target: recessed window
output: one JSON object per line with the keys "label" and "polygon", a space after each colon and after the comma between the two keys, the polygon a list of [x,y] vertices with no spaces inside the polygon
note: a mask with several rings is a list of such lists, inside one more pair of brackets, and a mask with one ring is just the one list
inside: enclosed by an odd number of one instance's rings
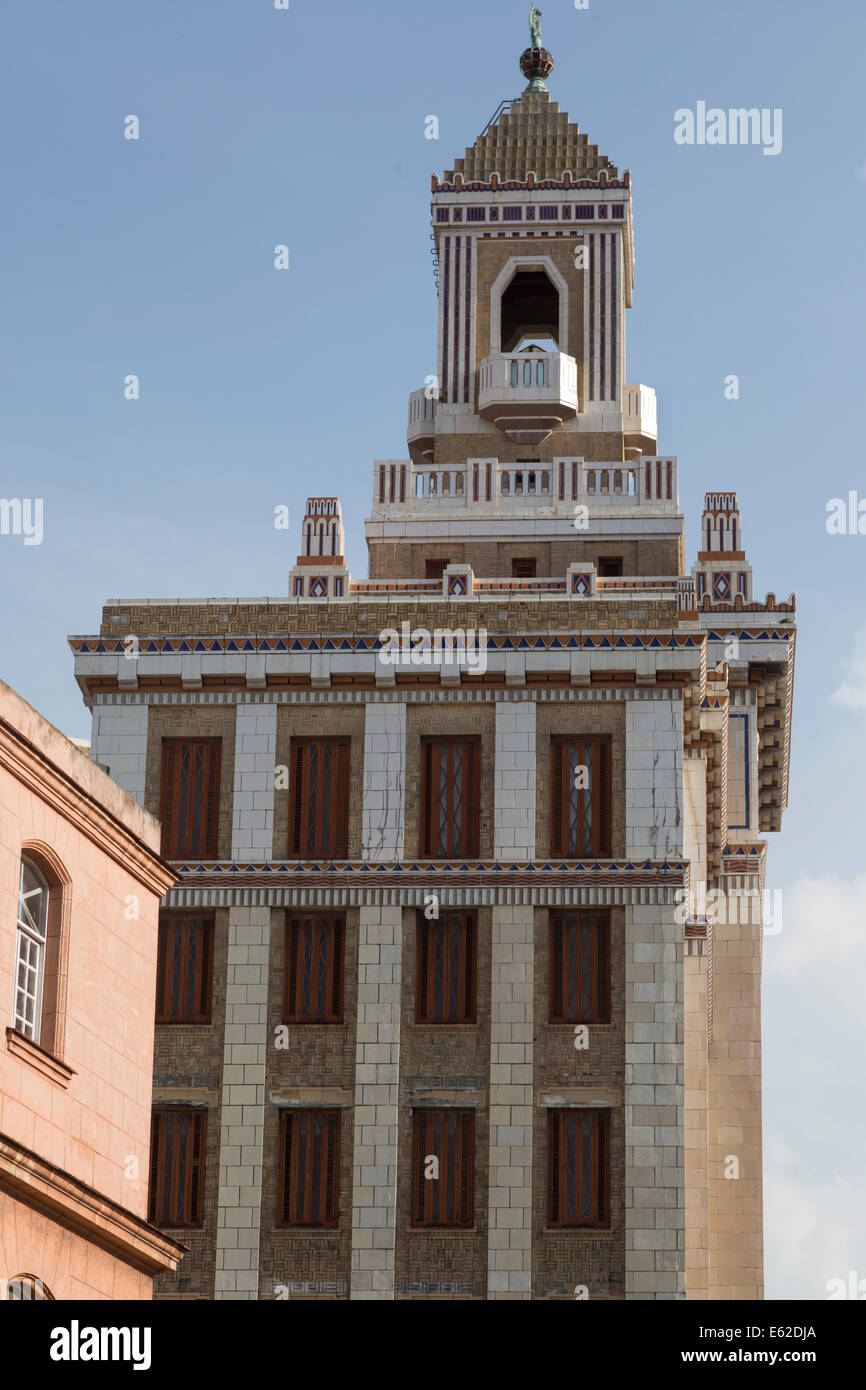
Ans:
{"label": "recessed window", "polygon": [[206,1024],[211,1020],[211,991],[213,968],[214,917],[188,914],[174,915],[160,914],[157,975],[156,1022],[163,1024]]}
{"label": "recessed window", "polygon": [[162,746],[161,806],[163,857],[176,860],[216,859],[218,852],[218,825],[221,743],[219,739],[199,740],[165,739]]}
{"label": "recessed window", "polygon": [[17,961],[15,983],[14,1028],[38,1044],[41,1040],[47,933],[49,888],[47,882],[31,860],[25,856],[21,859],[18,902]]}
{"label": "recessed window", "polygon": [[609,1138],[610,1114],[608,1110],[559,1108],[548,1110],[548,1225],[552,1227],[607,1227],[610,1223],[609,1201],[610,1179]]}
{"label": "recessed window", "polygon": [[423,738],[421,745],[421,853],[423,857],[435,859],[477,857],[479,851],[480,813],[480,741],[477,737],[467,738]]}
{"label": "recessed window", "polygon": [[621,577],[623,573],[623,561],[622,557],[601,557],[598,562],[598,575],[601,577]]}
{"label": "recessed window", "polygon": [[340,1129],[340,1112],[335,1109],[304,1109],[283,1111],[281,1117],[280,1166],[278,1181],[278,1224],[283,1226],[306,1227],[325,1227],[338,1225]]}
{"label": "recessed window", "polygon": [[302,858],[345,859],[348,851],[348,805],[350,754],[350,739],[292,739],[292,797],[290,809],[290,854]]}
{"label": "recessed window", "polygon": [[467,1227],[474,1223],[474,1112],[470,1110],[419,1108],[413,1111],[413,1224],[418,1227]]}
{"label": "recessed window", "polygon": [[441,912],[438,919],[427,919],[419,911],[416,938],[416,1023],[474,1024],[476,1015],[477,931],[475,913]]}
{"label": "recessed window", "polygon": [[296,1023],[340,1023],[343,1019],[343,991],[345,924],[342,916],[292,913],[286,921],[284,1021]]}
{"label": "recessed window", "polygon": [[425,562],[425,577],[428,579],[441,579],[447,566],[452,563],[449,559],[429,558]]}
{"label": "recessed window", "polygon": [[206,1118],[206,1111],[199,1108],[172,1107],[155,1111],[152,1120],[149,1219],[155,1225],[172,1227],[201,1226],[203,1218]]}
{"label": "recessed window", "polygon": [[549,964],[550,979],[549,983],[550,1021],[554,1023],[610,1023],[610,916],[608,912],[572,911],[552,913],[550,921]]}
{"label": "recessed window", "polygon": [[557,737],[551,740],[551,854],[566,857],[592,856],[609,857],[611,841],[611,746],[609,736],[594,737]]}
{"label": "recessed window", "polygon": [[536,575],[536,560],[534,557],[512,558],[512,578],[534,578]]}

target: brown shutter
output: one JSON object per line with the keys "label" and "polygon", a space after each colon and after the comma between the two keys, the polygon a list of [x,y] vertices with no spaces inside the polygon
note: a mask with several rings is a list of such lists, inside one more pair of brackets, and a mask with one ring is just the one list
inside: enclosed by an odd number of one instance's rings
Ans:
{"label": "brown shutter", "polygon": [[160,1149],[162,1138],[161,1114],[156,1112],[152,1114],[150,1168],[150,1187],[148,1209],[148,1221],[156,1225],[158,1219],[157,1205],[158,1183],[160,1164]]}
{"label": "brown shutter", "polygon": [[596,1207],[596,1219],[599,1225],[607,1225],[609,1221],[609,1188],[610,1184],[609,1159],[609,1131],[610,1115],[608,1111],[595,1114],[598,1135],[597,1154],[597,1166],[598,1182],[595,1199]]}
{"label": "brown shutter", "polygon": [[461,1154],[460,1197],[459,1211],[461,1224],[471,1224],[473,1213],[474,1131],[474,1113],[468,1112],[458,1116],[458,1123],[461,1127],[461,1132],[457,1138]]}
{"label": "brown shutter", "polygon": [[563,763],[566,751],[566,744],[561,740],[553,739],[550,746],[551,760],[550,832],[550,857],[564,857],[567,838],[565,829],[566,819],[566,809],[564,804]]}
{"label": "brown shutter", "polygon": [[562,916],[558,914],[551,916],[549,969],[551,977],[549,987],[551,1021],[559,1021],[563,1019],[564,967],[564,955],[563,936],[564,926]]}
{"label": "brown shutter", "polygon": [[597,918],[595,924],[596,962],[594,985],[595,1001],[595,1017],[600,1022],[610,1022],[610,917],[607,913]]}
{"label": "brown shutter", "polygon": [[479,854],[480,836],[480,776],[481,770],[480,741],[472,740],[464,743],[465,755],[467,762],[467,788],[468,802],[466,810],[464,840],[462,848],[462,858],[477,858]]}
{"label": "brown shutter", "polygon": [[419,908],[416,923],[416,1021],[426,1021],[429,1016],[429,925]]}
{"label": "brown shutter", "polygon": [[426,1188],[427,1184],[424,1175],[424,1159],[427,1115],[423,1110],[414,1110],[414,1175],[415,1224],[420,1225],[424,1223],[426,1214],[425,1209]]}
{"label": "brown shutter", "polygon": [[155,1016],[157,1021],[161,1021],[165,1018],[166,1008],[166,979],[167,935],[172,926],[171,921],[166,919],[160,914],[158,929],[157,973],[156,988],[156,1007]]}
{"label": "brown shutter", "polygon": [[174,858],[177,835],[177,828],[175,824],[176,806],[176,778],[177,748],[175,744],[163,740],[160,789],[160,818],[162,826],[161,853],[164,858]]}
{"label": "brown shutter", "polygon": [[350,758],[351,746],[348,741],[343,741],[336,745],[334,752],[334,776],[336,784],[332,790],[336,808],[336,822],[334,842],[332,851],[334,859],[346,859],[348,855],[349,787],[350,775]]}
{"label": "brown shutter", "polygon": [[205,827],[205,841],[201,850],[200,859],[218,859],[221,746],[220,741],[215,740],[206,744],[204,750],[205,764],[203,780],[203,788],[206,799],[206,806],[203,810],[202,822]]}
{"label": "brown shutter", "polygon": [[335,918],[332,937],[332,947],[331,978],[332,990],[331,994],[332,1014],[335,1020],[341,1022],[343,1018],[343,992],[345,947],[344,940],[344,922],[342,918]]}
{"label": "brown shutter", "polygon": [[422,747],[420,829],[421,853],[423,857],[431,857],[433,837],[432,832],[432,799],[434,782],[433,778],[434,768],[433,759],[434,749],[432,740],[423,740]]}
{"label": "brown shutter", "polygon": [[211,984],[212,976],[211,963],[214,927],[214,918],[207,918],[202,920],[200,927],[201,937],[200,966],[201,971],[199,1001],[200,1017],[202,1022],[209,1021],[211,1013]]}
{"label": "brown shutter", "polygon": [[465,946],[464,1000],[463,1021],[471,1023],[476,1021],[476,917],[472,914],[466,914],[463,919],[463,927]]}
{"label": "brown shutter", "polygon": [[593,808],[593,823],[598,825],[597,838],[598,847],[597,851],[598,857],[609,858],[611,853],[611,743],[609,738],[601,738],[596,743],[597,777],[592,780],[597,783],[598,791],[596,804]]}
{"label": "brown shutter", "polygon": [[331,1223],[336,1222],[338,1215],[338,1166],[340,1127],[339,1123],[340,1117],[337,1111],[327,1114],[326,1127],[326,1142],[327,1146],[326,1165],[326,1190],[324,1207],[326,1222]]}
{"label": "brown shutter", "polygon": [[294,775],[291,786],[291,798],[289,840],[289,855],[301,856],[301,821],[304,798],[304,784],[305,778],[306,750],[304,744],[296,743],[294,750]]}
{"label": "brown shutter", "polygon": [[205,1116],[203,1112],[196,1111],[192,1120],[192,1139],[191,1172],[189,1207],[185,1214],[187,1221],[193,1224],[200,1224],[202,1219],[203,1195]]}
{"label": "brown shutter", "polygon": [[279,1216],[281,1224],[287,1224],[291,1219],[291,1173],[292,1129],[292,1115],[285,1111],[281,1117],[281,1161],[279,1189],[281,1196],[282,1207]]}
{"label": "brown shutter", "polygon": [[553,1225],[559,1224],[560,1207],[560,1115],[555,1109],[548,1110],[548,1151],[547,1155],[548,1177],[548,1224]]}
{"label": "brown shutter", "polygon": [[299,918],[287,916],[286,925],[285,950],[286,954],[285,965],[285,1020],[290,1020],[296,1017],[298,1012],[297,985],[297,973],[299,926]]}

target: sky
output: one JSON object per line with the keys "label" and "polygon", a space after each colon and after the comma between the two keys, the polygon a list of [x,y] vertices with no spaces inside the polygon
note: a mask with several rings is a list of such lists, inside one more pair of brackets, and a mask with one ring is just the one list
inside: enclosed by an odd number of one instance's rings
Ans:
{"label": "sky", "polygon": [[[340,495],[353,574],[366,575],[364,532],[375,458],[405,457],[406,398],[435,368],[435,296],[430,249],[429,181],[474,141],[502,100],[519,96],[528,7],[522,0],[382,0],[374,7],[347,0],[165,0],[5,1],[0,14],[3,216],[0,220],[0,497],[43,500],[42,543],[0,534],[0,675],[70,737],[89,737],[89,718],[75,683],[67,635],[95,632],[107,598],[285,594],[308,492]],[[825,1299],[829,1279],[866,1279],[866,1109],[863,1094],[866,865],[862,861],[866,759],[866,534],[828,534],[828,503],[866,496],[860,427],[864,384],[866,132],[860,101],[866,13],[859,0],[655,0],[544,0],[543,41],[556,58],[550,94],[619,168],[632,170],[637,282],[627,331],[628,378],[658,391],[661,453],[677,455],[691,564],[705,490],[737,490],[757,596],[797,594],[799,627],[789,809],[768,853],[767,890],[782,892],[782,931],[764,938],[765,1217],[767,1297]],[[675,142],[675,113],[698,104],[781,110],[781,150]],[[274,529],[274,507],[290,507],[290,530]],[[276,246],[289,247],[289,270],[275,269]],[[139,399],[126,399],[125,380],[139,377]],[[128,116],[138,117],[138,140],[124,138]],[[739,378],[739,398],[724,394],[729,375]]]}

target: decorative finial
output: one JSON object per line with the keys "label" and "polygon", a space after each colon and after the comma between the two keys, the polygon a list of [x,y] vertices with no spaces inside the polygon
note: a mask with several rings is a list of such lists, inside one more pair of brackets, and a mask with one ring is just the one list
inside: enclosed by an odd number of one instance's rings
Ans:
{"label": "decorative finial", "polygon": [[541,11],[534,3],[530,11],[529,21],[530,27],[530,46],[520,57],[520,67],[523,75],[529,79],[526,91],[547,92],[548,88],[544,79],[550,75],[554,66],[553,56],[542,46]]}

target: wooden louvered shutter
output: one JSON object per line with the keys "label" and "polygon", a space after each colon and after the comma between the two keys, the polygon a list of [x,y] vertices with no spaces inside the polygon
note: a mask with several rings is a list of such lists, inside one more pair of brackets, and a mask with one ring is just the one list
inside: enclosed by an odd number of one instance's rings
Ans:
{"label": "wooden louvered shutter", "polygon": [[199,1016],[202,1021],[210,1020],[211,1010],[211,982],[212,978],[211,963],[213,945],[214,923],[213,918],[206,918],[201,921],[200,928],[201,939],[200,954],[200,967]]}
{"label": "wooden louvered shutter", "polygon": [[292,1157],[292,1127],[293,1115],[288,1112],[284,1112],[281,1118],[282,1123],[281,1128],[281,1162],[279,1178],[279,1187],[281,1206],[278,1217],[280,1224],[288,1224],[292,1218],[291,1201]]}
{"label": "wooden louvered shutter", "polygon": [[299,857],[302,853],[301,845],[302,841],[301,831],[305,789],[305,775],[307,758],[305,744],[297,743],[294,749],[294,775],[292,781],[292,792],[290,812],[289,845],[289,854]]}
{"label": "wooden louvered shutter", "polygon": [[155,1015],[157,1022],[166,1017],[166,968],[168,952],[168,937],[173,928],[172,921],[160,915],[158,927],[157,971],[156,990],[156,1006]]}
{"label": "wooden louvered shutter", "polygon": [[594,1016],[598,1022],[610,1022],[610,914],[604,914],[596,918],[595,926]]}
{"label": "wooden louvered shutter", "polygon": [[192,1118],[192,1138],[191,1142],[189,1195],[188,1206],[184,1213],[187,1223],[197,1225],[202,1221],[203,1200],[204,1148],[206,1117],[202,1111],[196,1110]]}
{"label": "wooden louvered shutter", "polygon": [[160,1173],[160,1151],[162,1139],[162,1116],[158,1111],[152,1114],[150,1166],[150,1185],[148,1209],[148,1220],[153,1224],[157,1223],[158,1215],[157,1210],[159,1177]]}
{"label": "wooden louvered shutter", "polygon": [[332,856],[337,859],[346,859],[348,855],[349,789],[351,744],[347,741],[342,741],[334,747],[333,767],[332,774],[334,781],[332,792],[336,808],[336,820],[334,842],[331,848]]}
{"label": "wooden louvered shutter", "polygon": [[464,822],[463,843],[461,847],[463,858],[477,858],[479,853],[480,835],[480,743],[477,739],[464,742],[463,746],[466,763],[466,791],[467,801]]}
{"label": "wooden louvered shutter", "polygon": [[430,1004],[429,995],[430,989],[428,976],[430,955],[429,946],[429,925],[421,910],[418,909],[416,929],[416,1022],[429,1020]]}
{"label": "wooden louvered shutter", "polygon": [[421,854],[425,857],[432,857],[433,828],[434,754],[434,745],[432,740],[422,741],[421,796],[420,816],[421,820]]}
{"label": "wooden louvered shutter", "polygon": [[203,752],[205,763],[203,770],[202,787],[206,802],[202,816],[202,824],[204,828],[204,843],[201,848],[200,857],[204,859],[216,859],[218,855],[220,784],[221,745],[217,739],[204,745]]}
{"label": "wooden louvered shutter", "polygon": [[607,1225],[609,1221],[609,1192],[610,1182],[609,1137],[610,1114],[606,1111],[595,1115],[597,1135],[597,1153],[596,1160],[597,1178],[594,1199],[596,1221],[598,1225]]}
{"label": "wooden louvered shutter", "polygon": [[550,856],[565,856],[568,839],[567,832],[566,783],[563,776],[563,764],[567,756],[567,746],[560,740],[553,739],[551,743],[551,775],[550,818]]}
{"label": "wooden louvered shutter", "polygon": [[550,979],[549,991],[550,1005],[550,1018],[552,1022],[562,1021],[564,1017],[564,1004],[563,1000],[564,988],[564,925],[562,915],[551,916],[549,961]]}
{"label": "wooden louvered shutter", "polygon": [[284,1016],[286,1020],[293,1020],[298,1014],[298,1000],[297,996],[298,978],[299,918],[286,915],[285,964]]}
{"label": "wooden louvered shutter", "polygon": [[414,1191],[415,1225],[424,1224],[427,1214],[425,1209],[428,1183],[425,1179],[425,1159],[427,1116],[424,1110],[415,1110],[414,1115]]}
{"label": "wooden louvered shutter", "polygon": [[161,853],[164,858],[175,858],[175,845],[177,836],[176,817],[176,777],[177,747],[172,742],[163,741],[162,748],[161,778],[160,785],[160,817],[162,829],[161,844]]}
{"label": "wooden louvered shutter", "polygon": [[560,1213],[560,1187],[561,1183],[560,1160],[560,1128],[561,1114],[555,1110],[548,1110],[548,1225],[559,1225]]}
{"label": "wooden louvered shutter", "polygon": [[611,857],[611,804],[612,798],[611,775],[611,743],[609,738],[602,738],[596,741],[596,758],[597,776],[594,780],[597,787],[596,803],[593,809],[593,820],[598,825],[597,840],[597,856],[602,857]]}
{"label": "wooden louvered shutter", "polygon": [[476,1022],[476,918],[472,913],[463,917],[463,928],[465,944],[464,1003],[463,1019],[467,1022]]}
{"label": "wooden louvered shutter", "polygon": [[330,996],[332,1017],[341,1022],[343,1015],[344,948],[344,920],[339,917],[334,920],[331,938],[332,959],[331,964]]}
{"label": "wooden louvered shutter", "polygon": [[326,1133],[325,1142],[327,1147],[326,1166],[325,1220],[326,1224],[334,1224],[338,1217],[338,1169],[340,1126],[340,1117],[338,1112],[332,1111],[327,1114],[325,1127]]}
{"label": "wooden louvered shutter", "polygon": [[461,1161],[459,1201],[459,1219],[461,1224],[468,1225],[472,1223],[473,1211],[474,1137],[474,1114],[469,1111],[457,1117],[461,1132],[458,1136]]}

